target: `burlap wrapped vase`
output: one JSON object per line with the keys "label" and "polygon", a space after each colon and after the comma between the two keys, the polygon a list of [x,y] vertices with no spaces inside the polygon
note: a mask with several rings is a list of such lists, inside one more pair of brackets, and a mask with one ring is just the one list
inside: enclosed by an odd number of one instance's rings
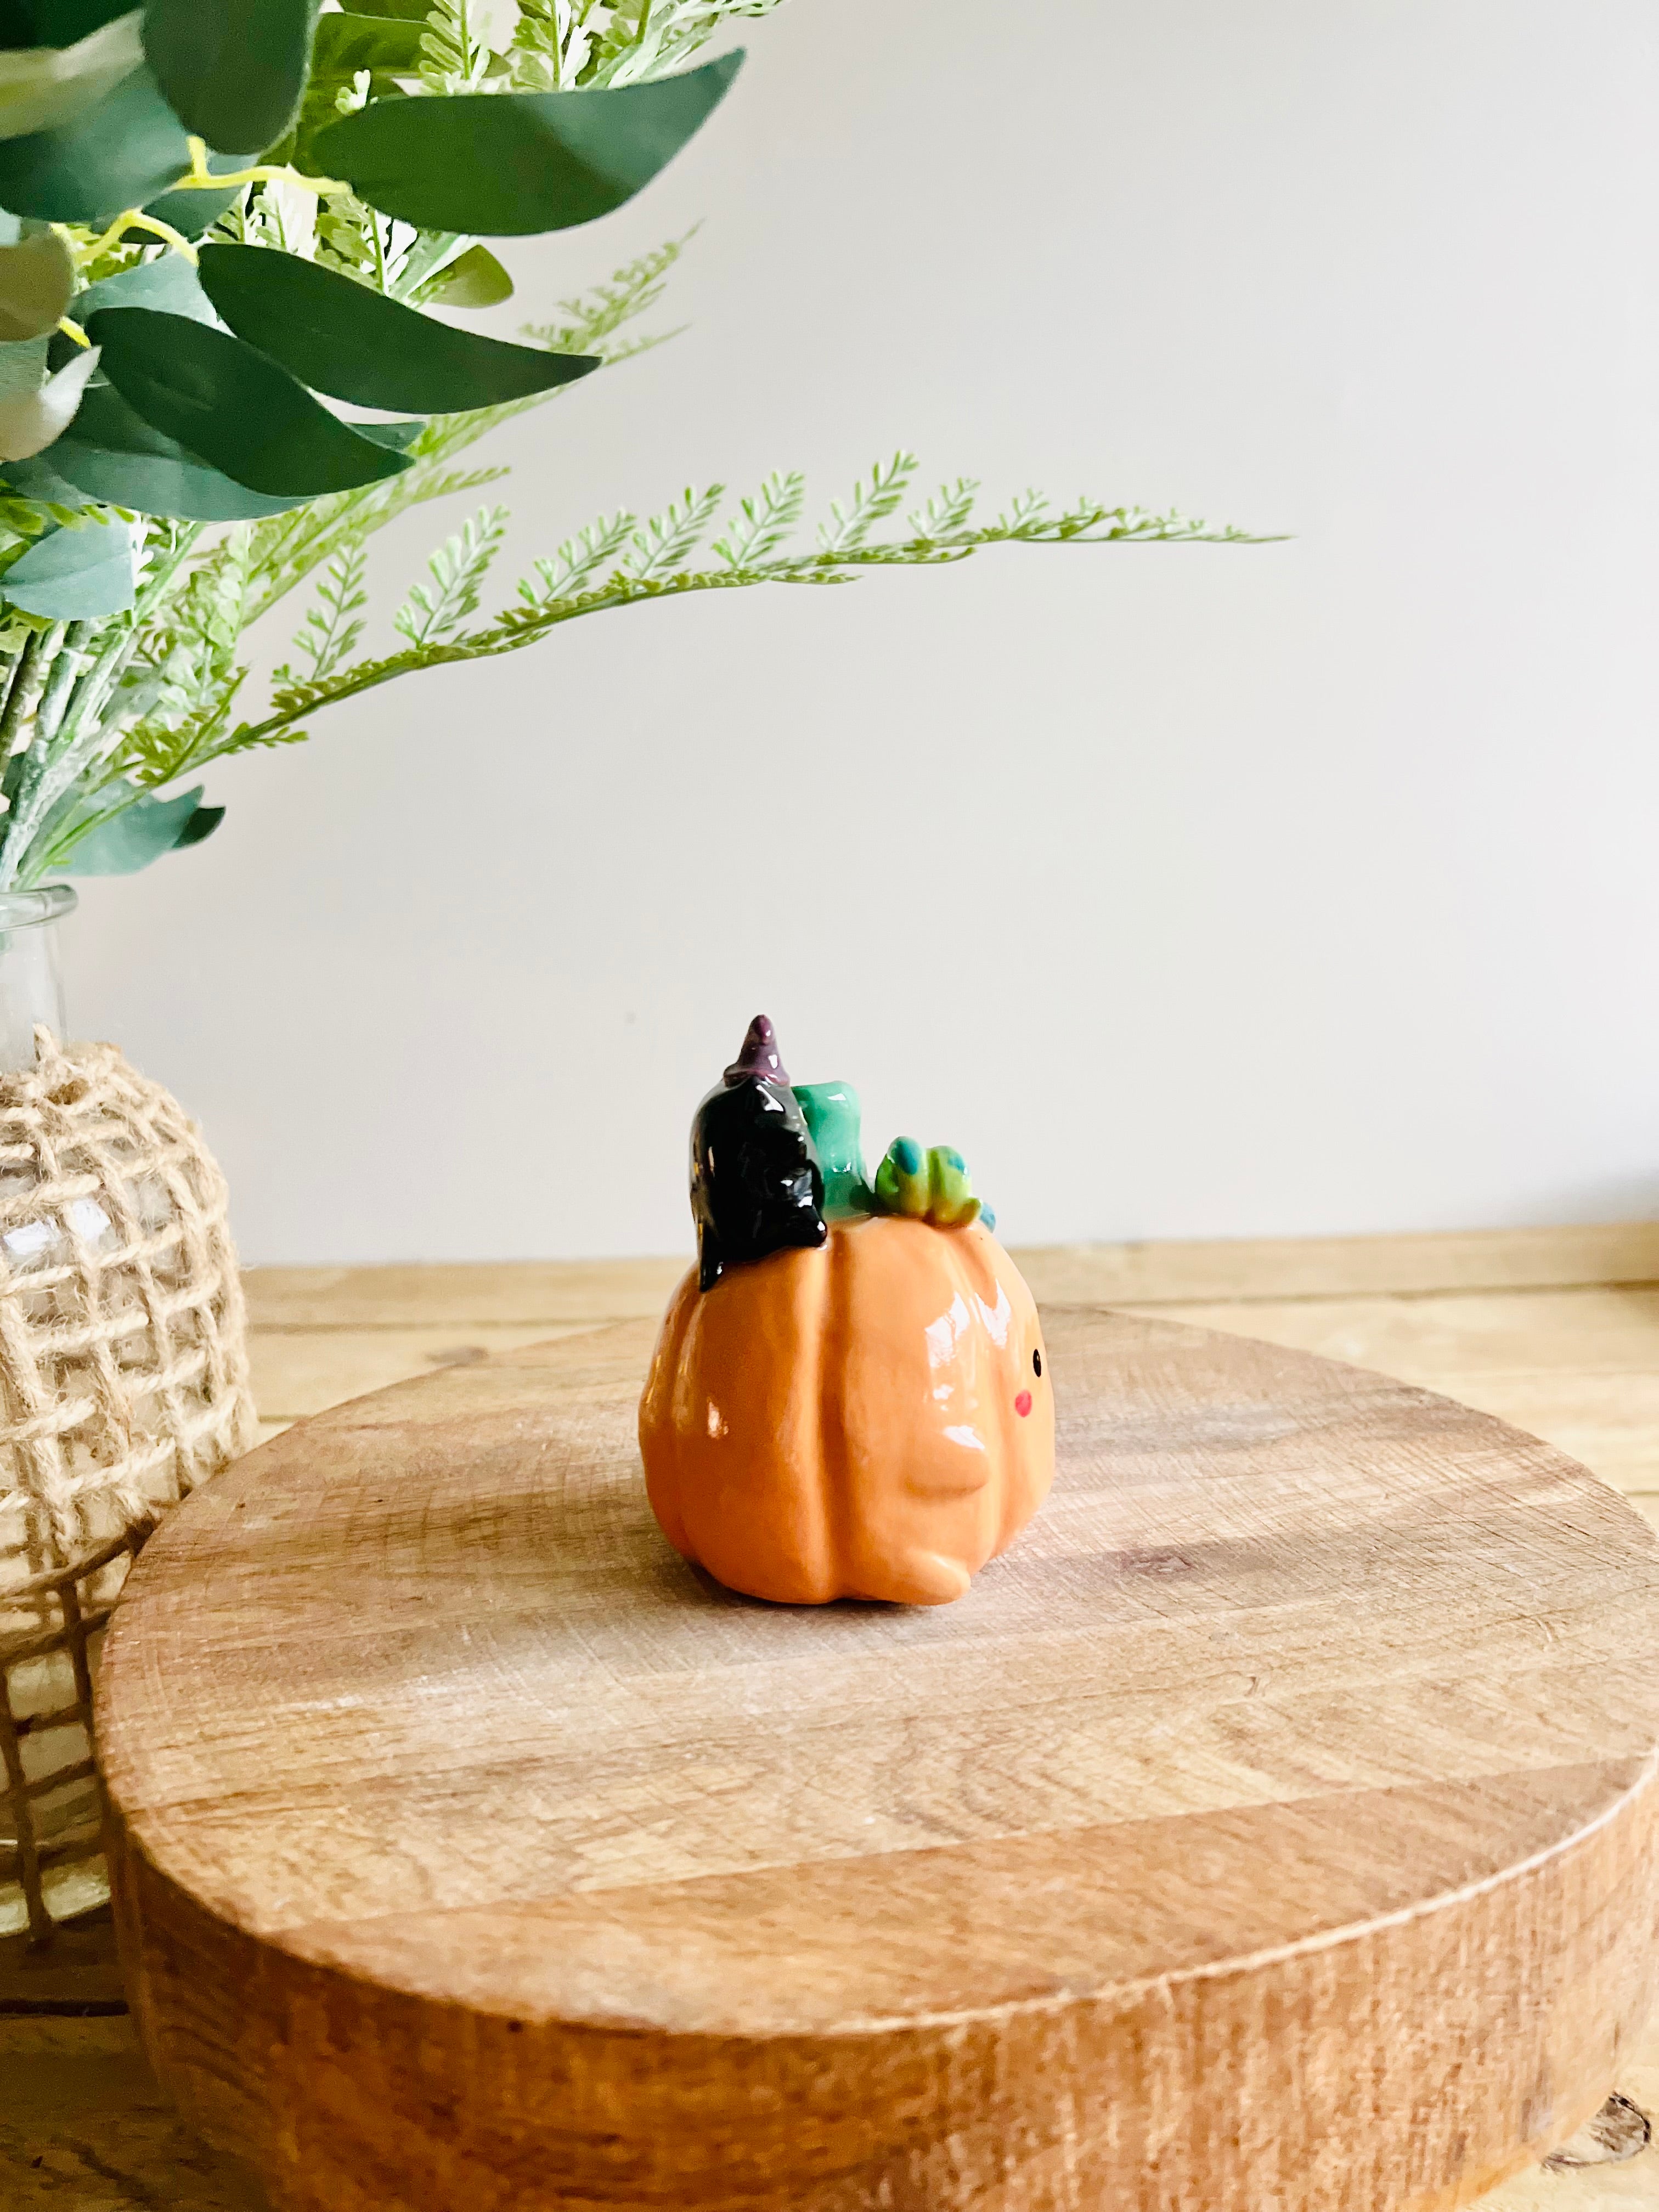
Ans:
{"label": "burlap wrapped vase", "polygon": [[249,1445],[254,1434],[243,1307],[222,1176],[197,1129],[172,1097],[106,1044],[63,1045],[39,1030],[35,1066],[0,1077],[0,1934],[27,1929],[35,1939],[105,1895],[90,1699],[98,1638],[131,1561],[161,1511]]}

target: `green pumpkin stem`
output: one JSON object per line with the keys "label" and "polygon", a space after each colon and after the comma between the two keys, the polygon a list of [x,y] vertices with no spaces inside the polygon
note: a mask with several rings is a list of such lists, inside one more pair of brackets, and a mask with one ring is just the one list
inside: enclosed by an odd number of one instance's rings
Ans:
{"label": "green pumpkin stem", "polygon": [[823,1212],[828,1218],[873,1212],[877,1209],[862,1157],[860,1102],[856,1090],[842,1081],[795,1085],[793,1092],[803,1113],[823,1176],[824,1189]]}

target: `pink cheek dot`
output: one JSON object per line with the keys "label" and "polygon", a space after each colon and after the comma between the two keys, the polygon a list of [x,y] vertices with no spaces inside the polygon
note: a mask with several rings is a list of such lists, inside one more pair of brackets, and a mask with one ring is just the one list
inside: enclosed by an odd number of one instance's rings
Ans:
{"label": "pink cheek dot", "polygon": [[1028,1416],[1031,1413],[1033,1401],[1030,1390],[1022,1390],[1017,1396],[1014,1402],[1016,1413],[1022,1417]]}

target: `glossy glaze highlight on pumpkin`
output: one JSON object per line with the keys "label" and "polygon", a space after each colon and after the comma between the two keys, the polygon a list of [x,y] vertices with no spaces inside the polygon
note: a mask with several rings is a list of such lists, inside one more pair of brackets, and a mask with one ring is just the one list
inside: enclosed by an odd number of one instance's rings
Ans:
{"label": "glossy glaze highlight on pumpkin", "polygon": [[1053,1478],[1054,1424],[1051,1379],[1033,1297],[1007,1254],[981,1224],[946,1230],[899,1215],[835,1221],[820,1248],[782,1250],[726,1273],[705,1292],[693,1267],[675,1293],[663,1322],[640,1411],[640,1440],[651,1505],[674,1547],[732,1589],[778,1601],[820,1604],[843,1595],[928,1605],[961,1597],[975,1571],[1008,1545],[1045,1497]]}

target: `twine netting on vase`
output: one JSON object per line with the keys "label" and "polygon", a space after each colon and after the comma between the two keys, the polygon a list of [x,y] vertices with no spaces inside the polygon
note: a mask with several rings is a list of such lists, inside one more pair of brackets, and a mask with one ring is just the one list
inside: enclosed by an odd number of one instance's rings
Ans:
{"label": "twine netting on vase", "polygon": [[27,1928],[34,1938],[105,1896],[91,1705],[97,1641],[131,1562],[161,1513],[253,1441],[244,1312],[222,1176],[182,1108],[107,1044],[62,1045],[43,1028],[33,1069],[0,1075],[0,1936]]}

